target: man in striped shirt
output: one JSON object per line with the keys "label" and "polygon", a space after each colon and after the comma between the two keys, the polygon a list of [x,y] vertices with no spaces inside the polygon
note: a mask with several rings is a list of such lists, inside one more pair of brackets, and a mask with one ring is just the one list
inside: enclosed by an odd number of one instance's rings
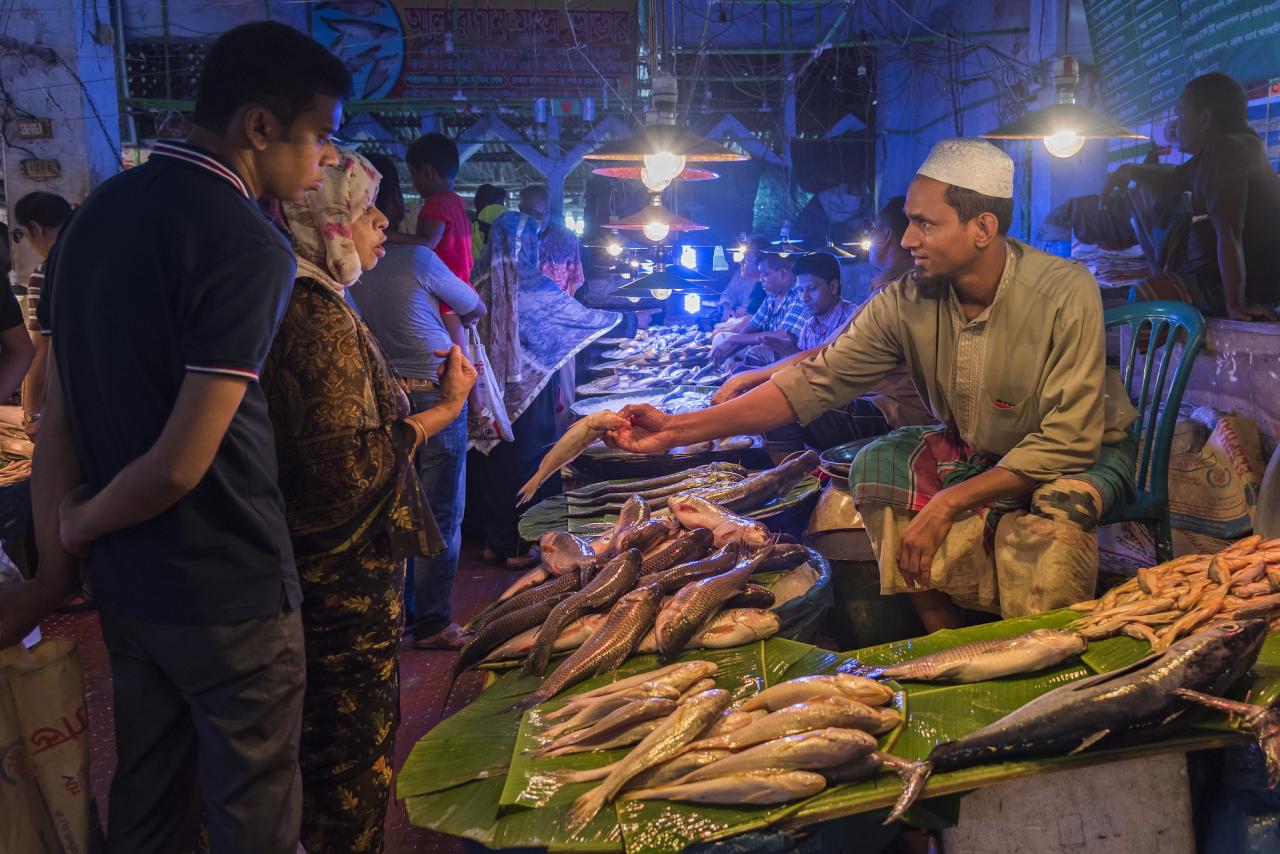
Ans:
{"label": "man in striped shirt", "polygon": [[72,209],[68,201],[61,196],[53,193],[37,191],[24,195],[14,206],[14,217],[33,250],[41,257],[42,261],[29,276],[27,291],[27,328],[34,348],[34,359],[22,385],[23,425],[28,435],[34,438],[43,414],[49,345],[48,337],[41,328],[38,317],[38,309],[45,287],[45,263]]}

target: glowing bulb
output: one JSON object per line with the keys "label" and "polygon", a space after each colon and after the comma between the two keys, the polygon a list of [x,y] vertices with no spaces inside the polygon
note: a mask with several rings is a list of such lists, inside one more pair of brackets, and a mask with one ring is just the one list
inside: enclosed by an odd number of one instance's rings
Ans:
{"label": "glowing bulb", "polygon": [[657,220],[653,220],[644,224],[643,229],[644,236],[651,241],[658,242],[663,240],[668,236],[670,229],[668,223]]}
{"label": "glowing bulb", "polygon": [[696,269],[697,265],[697,253],[693,246],[685,246],[681,248],[680,260],[680,264],[685,267],[691,269]]}
{"label": "glowing bulb", "polygon": [[638,303],[641,301],[641,297],[629,296],[627,298],[630,302],[634,303]]}
{"label": "glowing bulb", "polygon": [[745,258],[746,250],[746,246],[740,246],[732,249],[732,258],[735,263],[741,264]]}
{"label": "glowing bulb", "polygon": [[777,253],[779,258],[783,259],[787,258],[792,254],[788,251],[783,250]]}
{"label": "glowing bulb", "polygon": [[651,289],[651,293],[654,298],[661,301],[670,298],[673,292],[668,288]]}
{"label": "glowing bulb", "polygon": [[634,269],[639,268],[640,264],[639,260],[633,258],[630,262],[630,266]]}
{"label": "glowing bulb", "polygon": [[701,309],[702,305],[701,296],[695,293],[690,293],[683,296],[683,308],[686,313],[691,314],[697,314]]}
{"label": "glowing bulb", "polygon": [[687,158],[664,151],[653,154],[644,154],[641,175],[642,183],[652,192],[661,192],[684,171]]}
{"label": "glowing bulb", "polygon": [[1051,155],[1061,158],[1068,158],[1078,153],[1083,147],[1085,139],[1072,130],[1060,130],[1043,138],[1044,146]]}
{"label": "glowing bulb", "polygon": [[617,257],[622,253],[623,249],[622,245],[615,241],[610,241],[605,248],[608,254],[613,257]]}
{"label": "glowing bulb", "polygon": [[869,252],[873,246],[872,241],[869,235],[864,235],[859,243],[859,247],[865,252]]}

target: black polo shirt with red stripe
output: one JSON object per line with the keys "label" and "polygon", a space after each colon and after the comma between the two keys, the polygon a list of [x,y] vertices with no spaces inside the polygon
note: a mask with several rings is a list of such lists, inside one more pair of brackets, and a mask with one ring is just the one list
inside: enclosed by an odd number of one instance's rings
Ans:
{"label": "black polo shirt with red stripe", "polygon": [[158,143],[147,163],[109,179],[80,206],[59,237],[49,264],[41,315],[47,318],[66,404],[86,481],[95,492],[155,444],[172,410],[183,380],[191,373],[220,374],[247,380],[247,391],[207,474],[191,492],[158,517],[95,541],[87,563],[98,606],[141,620],[172,625],[232,623],[297,607],[300,594],[277,476],[273,434],[258,376],[287,303],[295,275],[295,257],[286,239],[262,214],[235,170],[208,152],[186,144]]}

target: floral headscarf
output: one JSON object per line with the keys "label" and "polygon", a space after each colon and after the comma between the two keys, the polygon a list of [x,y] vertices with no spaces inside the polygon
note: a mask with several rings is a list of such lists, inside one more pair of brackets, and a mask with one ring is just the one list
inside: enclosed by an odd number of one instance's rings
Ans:
{"label": "floral headscarf", "polygon": [[285,202],[282,209],[291,232],[298,263],[298,275],[310,277],[339,292],[357,281],[363,270],[352,238],[352,224],[374,203],[381,179],[380,174],[360,153],[339,146],[337,163],[327,169],[322,189],[309,191],[299,200]]}
{"label": "floral headscarf", "polygon": [[576,234],[563,225],[556,223],[550,223],[540,239],[540,261],[541,271],[555,282],[566,293],[573,296],[585,280],[581,259],[580,244]]}

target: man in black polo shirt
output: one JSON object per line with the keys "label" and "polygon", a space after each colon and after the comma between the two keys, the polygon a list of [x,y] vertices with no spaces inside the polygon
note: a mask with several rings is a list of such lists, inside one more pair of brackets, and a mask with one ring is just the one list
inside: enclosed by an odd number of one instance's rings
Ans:
{"label": "man in black polo shirt", "polygon": [[189,848],[203,805],[215,852],[294,852],[299,834],[300,792],[297,757],[304,674],[298,586],[276,473],[272,428],[257,378],[292,288],[296,263],[289,244],[258,210],[256,197],[299,198],[338,159],[331,142],[351,79],[341,62],[304,35],[282,24],[258,23],[231,30],[212,46],[202,71],[188,142],[158,144],[146,164],[108,180],[81,205],[57,242],[48,267],[51,287],[41,307],[51,317],[52,355],[45,412],[34,463],[33,502],[41,564],[37,579],[0,601],[0,645],[11,642],[76,585],[75,557],[83,557],[93,585],[113,671],[118,766],[111,788],[108,840],[111,851],[168,851]]}

